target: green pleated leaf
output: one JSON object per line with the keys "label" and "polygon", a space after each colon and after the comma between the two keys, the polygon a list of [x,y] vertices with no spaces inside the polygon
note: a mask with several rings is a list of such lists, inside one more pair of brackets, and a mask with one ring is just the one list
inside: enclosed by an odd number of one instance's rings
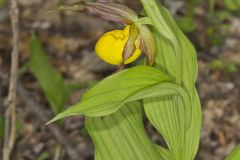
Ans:
{"label": "green pleated leaf", "polygon": [[[112,114],[104,117],[99,118],[87,117],[86,125],[95,145],[95,160],[101,159],[128,160],[135,159],[139,160],[154,159],[158,160],[161,159],[165,160],[171,158],[170,152],[166,149],[160,146],[157,146],[151,143],[144,130],[142,119],[141,111],[141,107],[137,101],[137,100],[142,99],[146,100],[150,97],[159,97],[167,95],[175,95],[181,97],[182,102],[185,106],[189,106],[189,98],[185,91],[181,87],[174,84],[168,83],[164,83],[152,86],[138,91],[134,94],[129,97],[123,102],[124,104],[119,110]],[[184,108],[182,108],[182,109],[184,113]],[[133,102],[135,103],[128,103]]]}
{"label": "green pleated leaf", "polygon": [[235,148],[234,149],[225,159],[226,160],[239,160],[240,158],[240,145],[239,145]]}
{"label": "green pleated leaf", "polygon": [[65,111],[56,116],[51,122],[55,121],[68,116],[80,114],[83,114],[87,116],[104,116],[112,113],[119,109],[123,103],[129,96],[138,91],[144,88],[164,82],[168,82],[172,79],[164,73],[158,70],[151,67],[145,66],[138,66],[118,73],[111,76],[105,79],[84,94],[81,102],[76,104]]}
{"label": "green pleated leaf", "polygon": [[[137,101],[137,100],[142,99],[146,100],[150,97],[159,97],[167,95],[173,95],[180,96],[184,105],[189,106],[189,99],[185,91],[181,87],[174,84],[168,83],[161,83],[163,84],[154,85],[136,92],[136,93],[127,98],[123,103],[124,103],[123,107],[114,113],[110,115],[103,117],[99,118],[87,117],[86,125],[92,138],[95,145],[95,159],[106,159],[127,160],[136,159],[141,160],[150,159],[171,159],[170,152],[166,149],[160,146],[157,146],[151,143],[144,130],[142,119],[141,111],[141,107]],[[184,111],[184,107],[182,110]]]}
{"label": "green pleated leaf", "polygon": [[169,150],[159,145],[155,145],[159,152],[161,157],[164,159],[162,160],[171,160],[172,158],[171,154],[170,154]]}
{"label": "green pleated leaf", "polygon": [[142,106],[138,101],[133,103],[129,103],[125,105],[120,109],[116,112],[108,116],[100,118],[96,118],[88,117],[86,119],[86,126],[89,132],[94,143],[95,149],[95,160],[159,160],[163,160],[158,149],[150,140],[145,132],[143,124],[142,110]]}
{"label": "green pleated leaf", "polygon": [[[180,97],[183,106],[189,106],[190,101],[188,96],[182,87],[178,85],[164,82],[160,82],[160,84],[153,85],[140,89],[126,98],[122,100],[121,104],[119,104],[118,108],[121,107],[120,109],[112,114],[106,116],[100,117],[87,117],[86,121],[86,125],[95,145],[95,160],[102,159],[127,160],[136,159],[141,160],[150,159],[148,160],[170,159],[171,156],[168,150],[152,143],[149,138],[146,134],[143,126],[141,108],[142,108],[138,100],[143,99],[144,101],[152,97],[159,97],[169,95],[174,95]],[[118,90],[115,94],[121,93],[121,90]],[[124,83],[125,86],[129,85],[128,83]],[[107,100],[111,102],[111,99]],[[184,108],[182,108],[182,109],[184,113]],[[105,104],[108,106],[108,103]]]}
{"label": "green pleated leaf", "polygon": [[[168,11],[154,0],[141,0],[142,2],[148,17],[150,18],[153,25],[156,45],[157,47],[157,53],[155,57],[155,67],[164,71],[174,78],[177,84],[181,85],[186,91],[190,98],[190,106],[184,106],[179,98],[172,96],[150,98],[145,101],[145,110],[148,118],[155,127],[163,136],[169,148],[174,160],[193,160],[197,151],[200,137],[201,121],[201,109],[198,95],[195,88],[195,84],[197,76],[197,59],[196,52],[193,46],[181,31]],[[185,116],[190,114],[192,117]],[[181,109],[185,107],[185,111]],[[190,123],[190,129],[188,126]]]}

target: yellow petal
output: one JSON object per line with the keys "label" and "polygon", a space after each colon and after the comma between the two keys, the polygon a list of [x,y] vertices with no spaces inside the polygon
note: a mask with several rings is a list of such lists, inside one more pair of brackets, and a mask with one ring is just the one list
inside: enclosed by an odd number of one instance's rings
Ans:
{"label": "yellow petal", "polygon": [[[117,65],[121,63],[122,61],[122,56],[124,48],[125,45],[129,37],[129,32],[130,26],[127,26],[123,29],[125,30],[115,30],[108,32],[101,36],[97,43],[95,47],[95,51],[96,53],[101,59],[110,64]],[[140,56],[141,52],[140,47],[140,43],[138,42],[136,42],[136,49],[131,57],[126,60],[125,63],[126,64],[130,63],[137,59]]]}

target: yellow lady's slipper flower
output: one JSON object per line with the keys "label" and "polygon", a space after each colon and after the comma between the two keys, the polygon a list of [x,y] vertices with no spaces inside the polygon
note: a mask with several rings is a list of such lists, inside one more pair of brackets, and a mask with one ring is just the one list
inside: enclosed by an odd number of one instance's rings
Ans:
{"label": "yellow lady's slipper flower", "polygon": [[[129,34],[130,26],[128,25],[122,30],[115,30],[108,32],[101,36],[97,43],[95,47],[96,54],[103,60],[108,63],[115,65],[118,65],[122,63],[123,61],[123,56],[124,48],[129,38]],[[137,59],[140,55],[141,54],[140,45],[140,41],[138,38],[135,43],[135,48],[136,48],[132,55],[123,63],[127,64],[130,63]]]}
{"label": "yellow lady's slipper flower", "polygon": [[[137,14],[133,10],[128,7],[124,5],[119,4],[110,2],[93,2],[87,2],[84,0],[80,0],[80,2],[69,4],[62,5],[57,9],[62,10],[69,10],[79,12],[81,12],[85,10],[105,20],[116,22],[127,26],[122,30],[114,30],[104,34],[98,41],[95,47],[95,51],[100,58],[110,64],[117,65],[119,70],[124,68],[124,64],[130,63],[137,59],[140,56],[141,52],[145,54],[146,58],[146,64],[153,66],[156,49],[155,42],[153,37],[151,31],[146,24],[152,24],[147,17],[145,17],[139,19]],[[142,21],[142,19],[146,19]]]}

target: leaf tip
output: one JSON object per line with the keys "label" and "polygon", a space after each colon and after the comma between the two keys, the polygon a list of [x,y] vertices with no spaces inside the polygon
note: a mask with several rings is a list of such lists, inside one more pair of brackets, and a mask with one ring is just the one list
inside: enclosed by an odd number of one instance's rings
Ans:
{"label": "leaf tip", "polygon": [[52,123],[57,121],[58,120],[62,118],[58,115],[56,116],[55,117],[45,124],[43,125],[48,125]]}

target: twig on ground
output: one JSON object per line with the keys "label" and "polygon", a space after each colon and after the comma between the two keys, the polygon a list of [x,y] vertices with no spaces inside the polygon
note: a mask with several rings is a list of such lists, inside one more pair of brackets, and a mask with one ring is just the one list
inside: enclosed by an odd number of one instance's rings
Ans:
{"label": "twig on ground", "polygon": [[16,0],[11,0],[10,3],[10,14],[12,27],[13,37],[13,49],[11,55],[11,67],[10,80],[8,98],[8,106],[6,110],[6,114],[5,133],[3,151],[3,160],[9,160],[10,158],[11,153],[14,146],[16,134],[16,87],[17,83],[18,67],[19,47],[19,13],[18,6]]}
{"label": "twig on ground", "polygon": [[[75,149],[72,143],[65,137],[67,137],[61,128],[56,124],[50,124],[46,126],[51,131],[54,136],[55,139],[66,149],[67,153],[71,159],[76,160],[80,160],[82,159],[79,154]],[[35,102],[33,96],[32,98],[32,94],[27,91],[23,86],[19,85],[18,92],[20,96],[21,94],[22,99],[26,105],[26,106],[31,108],[31,109],[36,115],[43,124],[47,123],[49,120],[50,119],[47,114],[38,103]]]}

